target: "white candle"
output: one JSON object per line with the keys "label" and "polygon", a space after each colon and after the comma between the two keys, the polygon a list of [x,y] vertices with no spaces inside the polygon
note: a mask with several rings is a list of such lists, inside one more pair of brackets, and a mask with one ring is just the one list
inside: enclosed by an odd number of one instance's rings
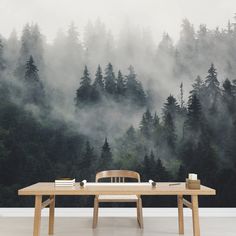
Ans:
{"label": "white candle", "polygon": [[192,176],[192,180],[197,180],[197,174],[193,174]]}
{"label": "white candle", "polygon": [[192,180],[192,175],[194,174],[190,173],[189,174],[189,178],[188,176],[189,180]]}
{"label": "white candle", "polygon": [[191,173],[189,173],[189,180],[197,180],[197,174]]}

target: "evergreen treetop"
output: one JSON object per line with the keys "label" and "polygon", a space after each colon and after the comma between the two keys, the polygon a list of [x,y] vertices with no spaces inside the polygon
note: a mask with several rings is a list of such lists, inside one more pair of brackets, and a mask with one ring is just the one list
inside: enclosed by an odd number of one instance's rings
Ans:
{"label": "evergreen treetop", "polygon": [[205,83],[206,83],[207,88],[214,89],[212,90],[217,90],[217,91],[219,90],[219,86],[220,84],[217,78],[217,72],[216,68],[215,68],[213,63],[212,63],[208,71],[208,75],[207,75]]}
{"label": "evergreen treetop", "polygon": [[39,79],[38,72],[39,71],[37,67],[34,63],[34,58],[33,60],[32,54],[29,59],[26,63],[25,79],[29,81],[37,81],[38,83]]}
{"label": "evergreen treetop", "polygon": [[81,86],[86,87],[91,85],[91,78],[90,78],[88,69],[86,65],[85,64],[83,75],[83,77],[81,77],[81,81],[80,82]]}
{"label": "evergreen treetop", "polygon": [[105,71],[105,75],[104,79],[105,83],[105,89],[108,94],[115,94],[116,90],[115,73],[114,75],[113,67],[111,63],[109,63],[106,68]]}
{"label": "evergreen treetop", "polygon": [[104,83],[103,79],[102,70],[100,65],[99,64],[95,75],[95,77],[94,84],[93,84],[95,88],[101,91],[104,89]]}
{"label": "evergreen treetop", "polygon": [[117,82],[117,87],[116,85],[117,89],[117,94],[120,95],[124,95],[125,93],[126,87],[125,83],[124,78],[120,70],[118,71]]}
{"label": "evergreen treetop", "polygon": [[199,100],[196,94],[192,94],[189,99],[188,104],[188,110],[186,124],[189,130],[193,131],[194,132],[198,131],[200,127],[202,119],[201,105]]}

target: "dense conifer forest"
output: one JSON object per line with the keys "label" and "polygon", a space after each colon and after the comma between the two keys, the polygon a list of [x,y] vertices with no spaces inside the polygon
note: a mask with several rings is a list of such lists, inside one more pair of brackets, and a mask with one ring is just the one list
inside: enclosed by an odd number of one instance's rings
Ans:
{"label": "dense conifer forest", "polygon": [[[182,23],[179,41],[174,43],[169,35],[165,33],[160,43],[154,43],[148,32],[131,31],[125,28],[121,31],[119,39],[114,39],[111,33],[100,20],[88,24],[82,37],[75,25],[71,24],[66,32],[59,32],[53,43],[47,43],[37,24],[26,24],[19,38],[14,30],[8,39],[0,36],[0,206],[32,206],[33,198],[20,198],[16,195],[18,189],[39,181],[53,181],[59,177],[75,177],[78,181],[84,179],[94,181],[96,171],[107,169],[130,169],[140,172],[142,181],[154,180],[159,181],[184,181],[189,172],[197,173],[203,184],[217,189],[217,196],[212,198],[200,198],[201,206],[235,206],[236,182],[236,24],[229,21],[226,28],[208,29],[206,25],[202,25],[196,30],[186,18]],[[144,197],[144,206],[176,206],[176,200],[171,197]],[[90,206],[92,202],[90,197],[68,198],[60,197],[57,203],[61,206]]]}

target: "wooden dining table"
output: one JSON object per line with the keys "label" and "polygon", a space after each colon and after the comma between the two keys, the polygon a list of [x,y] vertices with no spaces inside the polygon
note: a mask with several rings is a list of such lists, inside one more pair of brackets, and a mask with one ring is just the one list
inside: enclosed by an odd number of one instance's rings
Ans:
{"label": "wooden dining table", "polygon": [[[195,190],[187,189],[185,183],[177,183],[163,182],[159,183],[154,187],[149,183],[88,183],[84,186],[81,187],[79,183],[77,183],[72,187],[67,186],[65,187],[57,187],[54,182],[40,182],[22,189],[18,190],[18,195],[31,196],[35,196],[34,226],[33,227],[33,236],[40,236],[41,212],[45,207],[49,206],[49,225],[48,234],[53,236],[54,232],[55,203],[55,196],[65,196],[106,195],[154,195],[159,196],[157,195],[177,196],[178,216],[179,234],[184,234],[184,216],[183,211],[184,205],[192,210],[193,234],[195,236],[200,236],[199,209],[198,197],[202,195],[214,195],[217,193],[214,189],[201,185],[200,189]],[[183,196],[190,196],[191,201],[186,200]],[[43,201],[43,196],[50,196],[47,200]]]}

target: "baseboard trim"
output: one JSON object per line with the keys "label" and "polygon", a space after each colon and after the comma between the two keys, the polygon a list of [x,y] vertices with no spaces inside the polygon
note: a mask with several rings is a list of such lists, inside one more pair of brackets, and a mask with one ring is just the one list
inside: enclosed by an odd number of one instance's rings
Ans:
{"label": "baseboard trim", "polygon": [[[93,208],[56,208],[55,213],[56,217],[92,217]],[[236,217],[236,208],[200,208],[199,213],[201,217]],[[99,212],[99,216],[104,217],[134,217],[136,213],[136,208],[100,208]],[[143,213],[144,217],[177,217],[178,213],[177,208],[143,208]],[[0,208],[0,217],[33,217],[34,213],[34,208]],[[184,215],[187,217],[191,216],[191,212],[188,208],[184,208]],[[48,216],[48,209],[44,209],[42,212],[42,216]]]}

